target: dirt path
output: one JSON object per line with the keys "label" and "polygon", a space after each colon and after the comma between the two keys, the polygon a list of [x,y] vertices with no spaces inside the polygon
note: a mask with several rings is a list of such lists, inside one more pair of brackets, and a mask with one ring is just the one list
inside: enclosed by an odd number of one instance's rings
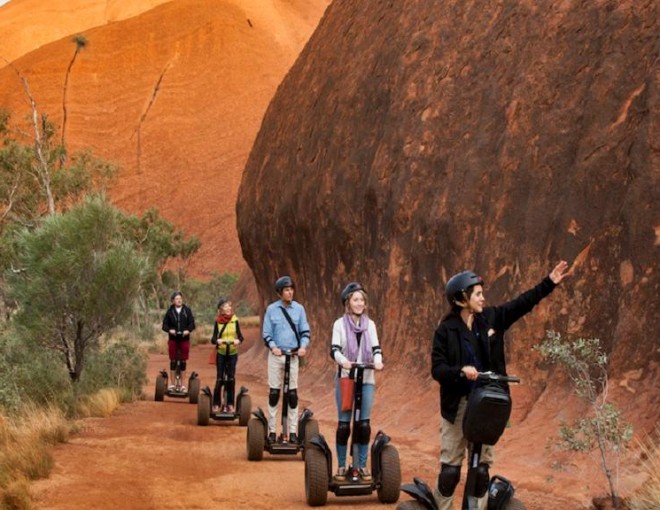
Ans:
{"label": "dirt path", "polygon": [[[152,355],[149,364],[149,382],[145,392],[150,400],[122,406],[108,419],[85,419],[82,431],[55,451],[56,465],[49,479],[36,482],[32,486],[37,508],[62,510],[90,508],[101,509],[239,509],[306,508],[304,490],[304,464],[299,456],[271,456],[266,452],[262,462],[247,462],[246,457],[246,429],[236,423],[214,422],[208,427],[196,426],[196,406],[182,400],[153,401],[153,381],[159,370],[167,366],[167,355]],[[415,475],[433,483],[437,474],[437,404],[423,406],[404,395],[397,402],[395,396],[381,395],[384,390],[378,387],[374,419],[393,439],[401,458],[403,479],[406,483]],[[549,473],[542,470],[542,459],[528,457],[525,464],[506,462],[507,455],[499,453],[497,469],[516,481],[520,480],[518,494],[530,510],[544,510],[550,508],[583,509],[584,494],[564,480],[575,479],[575,472]],[[266,403],[265,363],[262,348],[249,349],[257,340],[257,330],[248,332],[250,337],[239,360],[237,384],[247,386],[252,397],[253,409]],[[302,393],[302,405],[311,407],[319,420],[321,431],[334,446],[335,410],[325,377],[307,378]],[[209,345],[193,347],[189,365],[201,374],[202,385],[211,384],[215,376],[215,368],[207,363]],[[396,507],[380,505],[375,496],[339,498],[329,494],[328,506],[339,508],[383,509]],[[528,448],[529,440],[512,440],[504,443],[504,451],[515,452]],[[381,403],[386,399],[406,413],[392,413]],[[403,378],[393,372],[386,387]],[[426,423],[426,426],[411,426],[411,416],[417,417],[412,423]],[[530,466],[539,466],[540,472],[533,474]],[[549,494],[562,488],[564,496]]]}

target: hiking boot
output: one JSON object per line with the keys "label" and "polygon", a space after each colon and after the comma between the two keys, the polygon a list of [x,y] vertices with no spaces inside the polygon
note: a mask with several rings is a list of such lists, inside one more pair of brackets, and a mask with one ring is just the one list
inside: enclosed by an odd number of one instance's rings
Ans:
{"label": "hiking boot", "polygon": [[338,481],[345,481],[346,479],[346,468],[342,466],[343,467],[339,467],[337,472],[334,476],[334,479]]}
{"label": "hiking boot", "polygon": [[292,443],[298,443],[298,438],[296,433],[290,433],[289,436],[289,442]]}
{"label": "hiking boot", "polygon": [[271,444],[272,443],[276,442],[276,433],[274,432],[270,432],[268,436],[268,440]]}
{"label": "hiking boot", "polygon": [[359,467],[359,474],[361,479],[365,481],[371,481],[372,477],[370,473],[365,467],[361,467],[360,469]]}

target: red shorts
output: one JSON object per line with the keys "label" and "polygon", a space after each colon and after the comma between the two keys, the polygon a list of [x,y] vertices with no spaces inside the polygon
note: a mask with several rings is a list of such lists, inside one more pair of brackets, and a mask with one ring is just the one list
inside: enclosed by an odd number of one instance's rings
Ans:
{"label": "red shorts", "polygon": [[187,361],[189,357],[190,344],[190,340],[186,340],[179,342],[172,340],[168,340],[168,345],[169,357],[171,361],[182,360]]}

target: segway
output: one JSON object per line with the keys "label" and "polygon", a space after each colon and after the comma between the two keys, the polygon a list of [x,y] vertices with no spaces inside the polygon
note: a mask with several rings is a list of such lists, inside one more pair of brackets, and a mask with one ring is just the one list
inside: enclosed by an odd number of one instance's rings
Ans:
{"label": "segway", "polygon": [[376,491],[380,503],[395,503],[399,498],[399,487],[401,483],[401,475],[398,451],[391,443],[390,437],[381,431],[377,432],[371,447],[372,480],[367,481],[360,478],[358,467],[358,446],[354,437],[356,425],[360,418],[364,370],[375,368],[373,364],[352,363],[356,378],[352,412],[351,447],[351,464],[347,470],[345,480],[336,480],[333,476],[331,451],[324,437],[320,434],[310,439],[311,446],[305,458],[305,491],[307,504],[311,506],[321,506],[326,504],[328,492],[332,492],[337,496],[348,496],[369,495]]}
{"label": "segway", "polygon": [[[478,381],[482,382],[470,393],[463,422],[463,434],[471,446],[468,458],[468,474],[463,495],[462,510],[478,510],[478,499],[488,494],[488,510],[526,510],[525,504],[513,497],[515,490],[510,481],[500,475],[494,475],[484,483],[480,481],[478,469],[483,445],[495,445],[503,433],[511,413],[511,397],[502,383],[520,383],[520,378],[513,376],[504,376],[489,372],[478,374]],[[401,485],[401,490],[413,497],[413,501],[404,501],[397,506],[397,510],[439,510],[431,488],[423,481],[415,477],[413,483]]]}
{"label": "segway", "polygon": [[313,418],[313,412],[305,407],[298,420],[298,437],[296,442],[287,441],[288,435],[289,387],[290,381],[290,366],[291,358],[297,354],[298,349],[281,351],[285,358],[284,376],[282,394],[282,412],[281,423],[282,431],[274,441],[270,440],[268,432],[268,420],[262,409],[258,407],[256,411],[252,413],[253,417],[247,423],[247,459],[251,461],[262,461],[264,450],[273,455],[295,455],[301,451],[303,460],[305,459],[306,451],[309,447],[308,439],[317,435],[319,431],[318,421]]}
{"label": "segway", "polygon": [[[198,413],[197,424],[200,426],[207,426],[211,420],[222,421],[232,421],[238,419],[240,426],[247,426],[251,412],[251,398],[246,387],[241,386],[239,393],[236,397],[236,402],[235,411],[231,412],[222,411],[218,412],[213,412],[212,408],[213,394],[209,386],[205,386],[201,391],[198,402]],[[221,404],[220,408],[222,409],[222,403],[228,404],[228,382],[225,371],[222,375],[222,387],[224,388],[221,395]],[[225,346],[225,356],[229,356],[229,348],[233,341],[224,341],[220,342]]]}
{"label": "segway", "polygon": [[[165,369],[161,370],[156,380],[155,394],[154,401],[163,401],[165,396],[176,398],[189,398],[190,404],[197,404],[200,390],[200,381],[197,373],[193,371],[188,380],[188,387],[184,392],[183,387],[181,375],[181,361],[180,356],[181,352],[177,348],[177,357],[175,367],[175,381],[174,388],[170,389],[168,386],[168,374]],[[183,332],[178,332],[177,336],[183,337]]]}

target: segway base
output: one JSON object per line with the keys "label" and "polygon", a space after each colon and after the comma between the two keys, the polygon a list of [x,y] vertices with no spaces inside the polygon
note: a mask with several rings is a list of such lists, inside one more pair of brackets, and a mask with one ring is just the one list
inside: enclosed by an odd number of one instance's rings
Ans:
{"label": "segway base", "polygon": [[355,482],[349,480],[343,481],[338,481],[334,480],[329,486],[329,491],[333,492],[337,496],[348,496],[371,495],[376,488],[374,483],[361,481]]}
{"label": "segway base", "polygon": [[187,391],[185,392],[178,390],[167,390],[166,393],[167,396],[173,398],[188,398],[189,394]]}
{"label": "segway base", "polygon": [[[275,442],[270,442],[266,436],[264,446],[264,450],[272,455],[295,455],[299,452],[303,451],[305,447],[304,442],[305,441],[304,434],[300,434],[299,437],[299,441],[295,443],[284,441],[280,435]],[[312,411],[306,408],[305,407],[299,419],[299,430],[304,431],[305,423],[311,419],[313,415]],[[264,427],[264,431],[268,431],[268,422],[266,416],[261,408],[257,408],[257,410],[252,412],[252,415],[261,421]]]}
{"label": "segway base", "polygon": [[273,455],[295,455],[302,450],[301,444],[294,443],[282,442],[278,441],[278,442],[267,443],[265,447],[266,451]]}
{"label": "segway base", "polygon": [[231,421],[237,419],[240,415],[237,413],[221,412],[217,412],[219,413],[211,413],[209,417],[214,420],[221,421]]}

